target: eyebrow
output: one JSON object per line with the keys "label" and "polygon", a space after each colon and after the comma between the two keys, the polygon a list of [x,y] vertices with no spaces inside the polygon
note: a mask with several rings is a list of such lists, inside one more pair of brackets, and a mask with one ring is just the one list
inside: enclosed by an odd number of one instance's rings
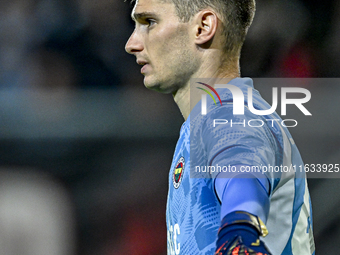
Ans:
{"label": "eyebrow", "polygon": [[135,20],[141,19],[143,18],[152,16],[153,17],[157,17],[157,15],[153,12],[142,12],[140,13],[132,13],[131,16],[132,20],[137,21]]}

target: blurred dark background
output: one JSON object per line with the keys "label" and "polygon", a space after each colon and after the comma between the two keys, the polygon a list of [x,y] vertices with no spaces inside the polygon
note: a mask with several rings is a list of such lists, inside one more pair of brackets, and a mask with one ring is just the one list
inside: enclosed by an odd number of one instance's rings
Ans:
{"label": "blurred dark background", "polygon": [[[134,57],[125,53],[124,46],[135,25],[130,18],[131,4],[122,0],[3,0],[0,4],[0,255],[38,255],[42,254],[77,255],[113,255],[117,254],[166,255],[166,234],[165,213],[168,174],[175,146],[183,119],[171,96],[158,94],[144,88],[143,79]],[[340,2],[320,0],[257,0],[257,13],[244,47],[241,62],[242,76],[256,77],[307,78],[325,77],[336,78],[340,76]],[[340,164],[339,104],[340,88],[336,79],[328,79],[324,86],[307,82],[302,85],[312,91],[312,101],[307,105],[316,115],[291,130],[306,163]],[[336,178],[309,179],[314,213],[314,228],[317,254],[337,254],[340,249],[340,181]],[[259,86],[260,93],[269,94],[266,86]]]}

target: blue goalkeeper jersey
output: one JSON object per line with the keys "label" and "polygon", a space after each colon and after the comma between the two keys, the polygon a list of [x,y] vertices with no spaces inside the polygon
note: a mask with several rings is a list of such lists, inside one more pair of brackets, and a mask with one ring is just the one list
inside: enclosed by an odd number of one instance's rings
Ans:
{"label": "blue goalkeeper jersey", "polygon": [[[263,170],[263,174],[270,184],[270,210],[266,224],[269,234],[262,239],[274,255],[310,255],[314,253],[314,242],[312,230],[312,213],[310,199],[301,156],[288,130],[281,123],[281,118],[275,113],[264,116],[255,115],[248,108],[247,96],[245,96],[245,110],[244,115],[233,115],[232,95],[228,89],[217,89],[223,105],[217,105],[211,100],[207,101],[208,114],[201,116],[201,104],[196,105],[186,122],[182,125],[169,174],[169,185],[166,214],[167,234],[167,247],[169,255],[180,255],[214,254],[217,234],[221,219],[220,211],[221,205],[214,188],[214,182],[219,170],[237,165],[253,166]],[[253,87],[252,80],[248,78],[236,78],[228,83],[236,86],[242,90],[244,95],[248,94],[248,88],[252,88],[254,109],[265,110],[271,108]],[[214,126],[214,120],[224,121],[225,125]],[[291,169],[286,172],[282,169]]]}

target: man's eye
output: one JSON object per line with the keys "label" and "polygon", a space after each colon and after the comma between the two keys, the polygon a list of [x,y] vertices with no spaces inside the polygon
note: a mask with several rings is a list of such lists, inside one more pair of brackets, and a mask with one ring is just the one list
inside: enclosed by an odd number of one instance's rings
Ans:
{"label": "man's eye", "polygon": [[150,27],[151,26],[154,25],[156,23],[154,19],[146,19],[146,21]]}

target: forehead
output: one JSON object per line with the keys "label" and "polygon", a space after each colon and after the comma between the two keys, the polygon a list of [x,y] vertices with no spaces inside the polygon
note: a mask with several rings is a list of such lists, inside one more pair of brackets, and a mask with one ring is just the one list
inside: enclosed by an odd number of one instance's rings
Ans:
{"label": "forehead", "polygon": [[132,19],[135,19],[136,14],[145,13],[152,13],[158,15],[166,14],[170,15],[174,13],[175,8],[173,3],[171,2],[173,1],[165,0],[136,0],[136,2],[131,14]]}

